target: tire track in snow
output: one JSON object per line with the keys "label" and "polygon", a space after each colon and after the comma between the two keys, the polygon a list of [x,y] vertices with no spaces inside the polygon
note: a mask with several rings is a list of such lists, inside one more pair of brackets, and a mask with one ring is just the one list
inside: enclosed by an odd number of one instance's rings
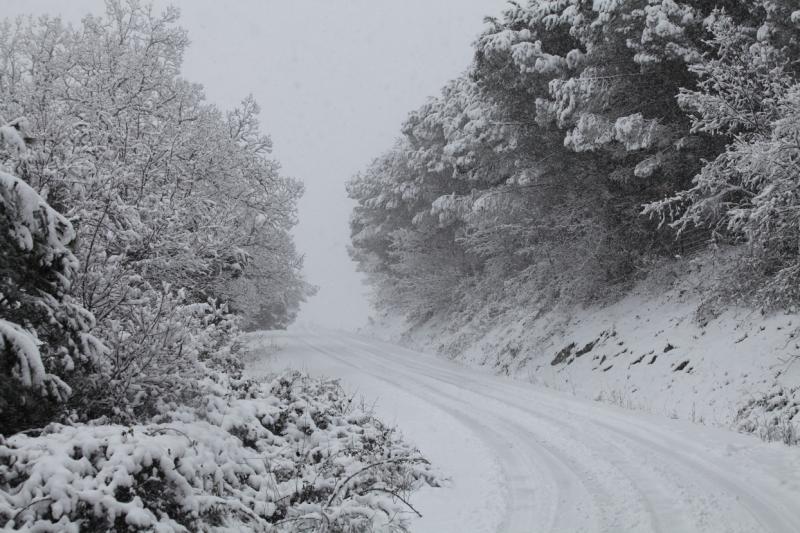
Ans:
{"label": "tire track in snow", "polygon": [[[608,469],[602,475],[595,475],[579,467],[580,463],[558,449],[569,441],[553,442],[552,435],[560,431],[554,424],[545,432],[551,435],[549,439],[527,430],[506,413],[480,408],[481,402],[444,392],[441,386],[444,380],[431,385],[412,379],[413,387],[431,403],[476,429],[481,438],[488,440],[498,455],[508,476],[509,503],[505,520],[498,531],[511,532],[548,531],[659,531],[654,528],[642,527],[641,514],[618,509],[612,504],[619,499],[620,485],[607,486],[602,482],[608,476]],[[371,353],[359,350],[363,356],[378,364],[378,370],[368,370],[364,366],[350,363],[334,350],[326,349],[310,344],[311,347],[397,387],[409,388],[409,381],[392,379],[386,376],[401,375],[420,378],[401,368],[388,368],[380,363],[385,360]],[[641,501],[640,495],[634,493],[625,507],[629,509],[632,501]],[[353,345],[339,344],[349,354],[353,354]],[[548,483],[541,483],[542,473],[546,473]],[[593,464],[597,464],[599,458],[593,458]],[[508,411],[505,405],[500,411]],[[444,397],[450,402],[441,402]]]}
{"label": "tire track in snow", "polygon": [[474,372],[449,363],[384,343],[342,334],[313,335],[301,334],[303,342],[314,350],[392,386],[413,393],[468,428],[487,444],[502,465],[509,502],[501,532],[562,531],[761,532],[800,532],[800,498],[795,487],[781,484],[757,471],[743,480],[743,470],[730,458],[712,448],[717,442],[693,442],[693,434],[668,427],[671,421],[652,421],[617,409],[571,398],[558,393]]}
{"label": "tire track in snow", "polygon": [[[658,532],[695,531],[700,529],[679,512],[679,506],[672,501],[678,487],[666,486],[657,474],[638,471],[634,477],[623,469],[628,456],[625,451],[614,461],[610,461],[608,454],[587,449],[582,443],[588,437],[584,420],[558,418],[544,410],[534,411],[509,403],[493,394],[484,393],[479,401],[489,398],[498,402],[498,408],[490,415],[501,419],[513,427],[530,418],[535,426],[539,426],[539,433],[526,432],[527,438],[541,440],[543,434],[549,436],[548,450],[556,450],[556,460],[569,464],[571,469],[590,489],[593,498],[603,514],[602,527],[592,528],[565,529],[559,527],[536,529],[543,531],[648,531]],[[469,384],[479,390],[484,384],[471,379],[467,383],[435,365],[415,361],[410,366],[416,366],[418,372],[409,374],[403,367],[400,371],[411,377],[436,375],[436,379],[458,388]],[[570,513],[570,506],[580,505],[574,499],[564,498],[559,513]],[[552,439],[553,434],[569,426],[571,431],[569,435],[562,435],[559,442]],[[544,420],[550,423],[549,427],[541,429]],[[508,417],[509,410],[514,410],[515,417]],[[596,439],[600,436],[593,432],[591,438]],[[365,342],[354,341],[369,348]],[[540,487],[538,493],[545,491],[546,487]],[[345,343],[342,348],[352,349]],[[430,388],[435,393],[441,389]]]}

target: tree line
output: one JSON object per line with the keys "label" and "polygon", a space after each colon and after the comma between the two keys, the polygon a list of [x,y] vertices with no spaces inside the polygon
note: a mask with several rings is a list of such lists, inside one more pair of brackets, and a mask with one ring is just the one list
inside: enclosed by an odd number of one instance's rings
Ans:
{"label": "tree line", "polygon": [[416,320],[501,299],[587,302],[630,285],[664,262],[717,245],[735,249],[738,295],[777,307],[797,302],[800,277],[799,119],[800,107],[800,0],[531,0],[526,3],[511,2],[500,17],[486,19],[486,27],[474,42],[474,59],[465,72],[408,117],[394,146],[348,182],[348,195],[357,202],[351,220],[351,254],[372,285],[378,307],[394,309]]}

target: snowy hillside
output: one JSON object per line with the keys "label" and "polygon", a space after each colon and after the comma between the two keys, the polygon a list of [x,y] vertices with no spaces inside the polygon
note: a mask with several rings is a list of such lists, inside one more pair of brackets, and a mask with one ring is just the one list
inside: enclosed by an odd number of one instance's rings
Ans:
{"label": "snowy hillside", "polygon": [[[773,440],[795,441],[800,435],[800,417],[793,418],[800,410],[800,362],[800,315],[789,312],[766,314],[747,308],[720,306],[705,300],[719,272],[719,263],[731,259],[710,254],[693,260],[677,261],[615,300],[577,306],[562,304],[549,309],[520,305],[500,310],[491,306],[439,316],[421,325],[405,323],[387,314],[366,332],[477,366],[486,366],[493,371],[583,397],[705,424],[738,427]],[[678,273],[688,266],[691,273],[680,277]]]}

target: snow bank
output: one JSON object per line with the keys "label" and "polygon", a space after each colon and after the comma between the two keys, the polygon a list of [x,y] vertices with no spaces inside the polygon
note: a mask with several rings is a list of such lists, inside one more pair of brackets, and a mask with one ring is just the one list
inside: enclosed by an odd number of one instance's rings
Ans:
{"label": "snow bank", "polygon": [[500,373],[591,399],[611,402],[626,407],[718,426],[734,426],[772,440],[796,441],[800,422],[800,364],[796,364],[800,346],[800,313],[763,314],[756,310],[707,299],[709,287],[736,258],[712,254],[690,260],[678,260],[613,301],[600,302],[584,307],[562,303],[551,309],[534,301],[524,306],[508,298],[435,318],[420,327],[402,326],[392,317],[385,317],[367,331],[373,334],[478,366],[487,366]]}

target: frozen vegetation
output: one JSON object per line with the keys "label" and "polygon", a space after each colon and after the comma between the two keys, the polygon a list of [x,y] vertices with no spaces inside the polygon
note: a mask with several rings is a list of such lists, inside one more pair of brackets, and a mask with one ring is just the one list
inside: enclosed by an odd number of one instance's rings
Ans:
{"label": "frozen vegetation", "polygon": [[257,104],[251,97],[227,113],[205,102],[202,87],[180,78],[180,64],[188,42],[173,8],[160,13],[142,3],[111,0],[104,16],[88,16],[75,28],[53,18],[21,19],[0,23],[0,437],[0,526],[5,531],[402,531],[414,510],[406,498],[420,485],[437,483],[425,459],[387,426],[355,405],[337,383],[293,373],[250,379],[242,375],[240,328],[280,328],[292,321],[303,299],[314,291],[300,276],[302,262],[290,237],[302,184],[281,174],[278,163],[270,158],[271,142],[259,129]]}
{"label": "frozen vegetation", "polygon": [[0,30],[0,529],[31,532],[134,531],[394,532],[669,531],[797,532],[800,525],[800,363],[800,0],[529,0],[510,3],[499,17],[487,19],[464,72],[406,118],[395,144],[346,185],[353,202],[351,255],[371,287],[377,314],[370,330],[421,349],[417,352],[352,334],[310,328],[280,333],[295,320],[301,304],[317,290],[302,276],[303,260],[291,237],[304,184],[284,174],[259,123],[259,106],[251,95],[230,111],[208,103],[202,86],[182,78],[181,65],[190,42],[175,8],[158,9],[138,0],[107,0],[105,14],[89,15],[73,26],[51,17],[4,20]]}

